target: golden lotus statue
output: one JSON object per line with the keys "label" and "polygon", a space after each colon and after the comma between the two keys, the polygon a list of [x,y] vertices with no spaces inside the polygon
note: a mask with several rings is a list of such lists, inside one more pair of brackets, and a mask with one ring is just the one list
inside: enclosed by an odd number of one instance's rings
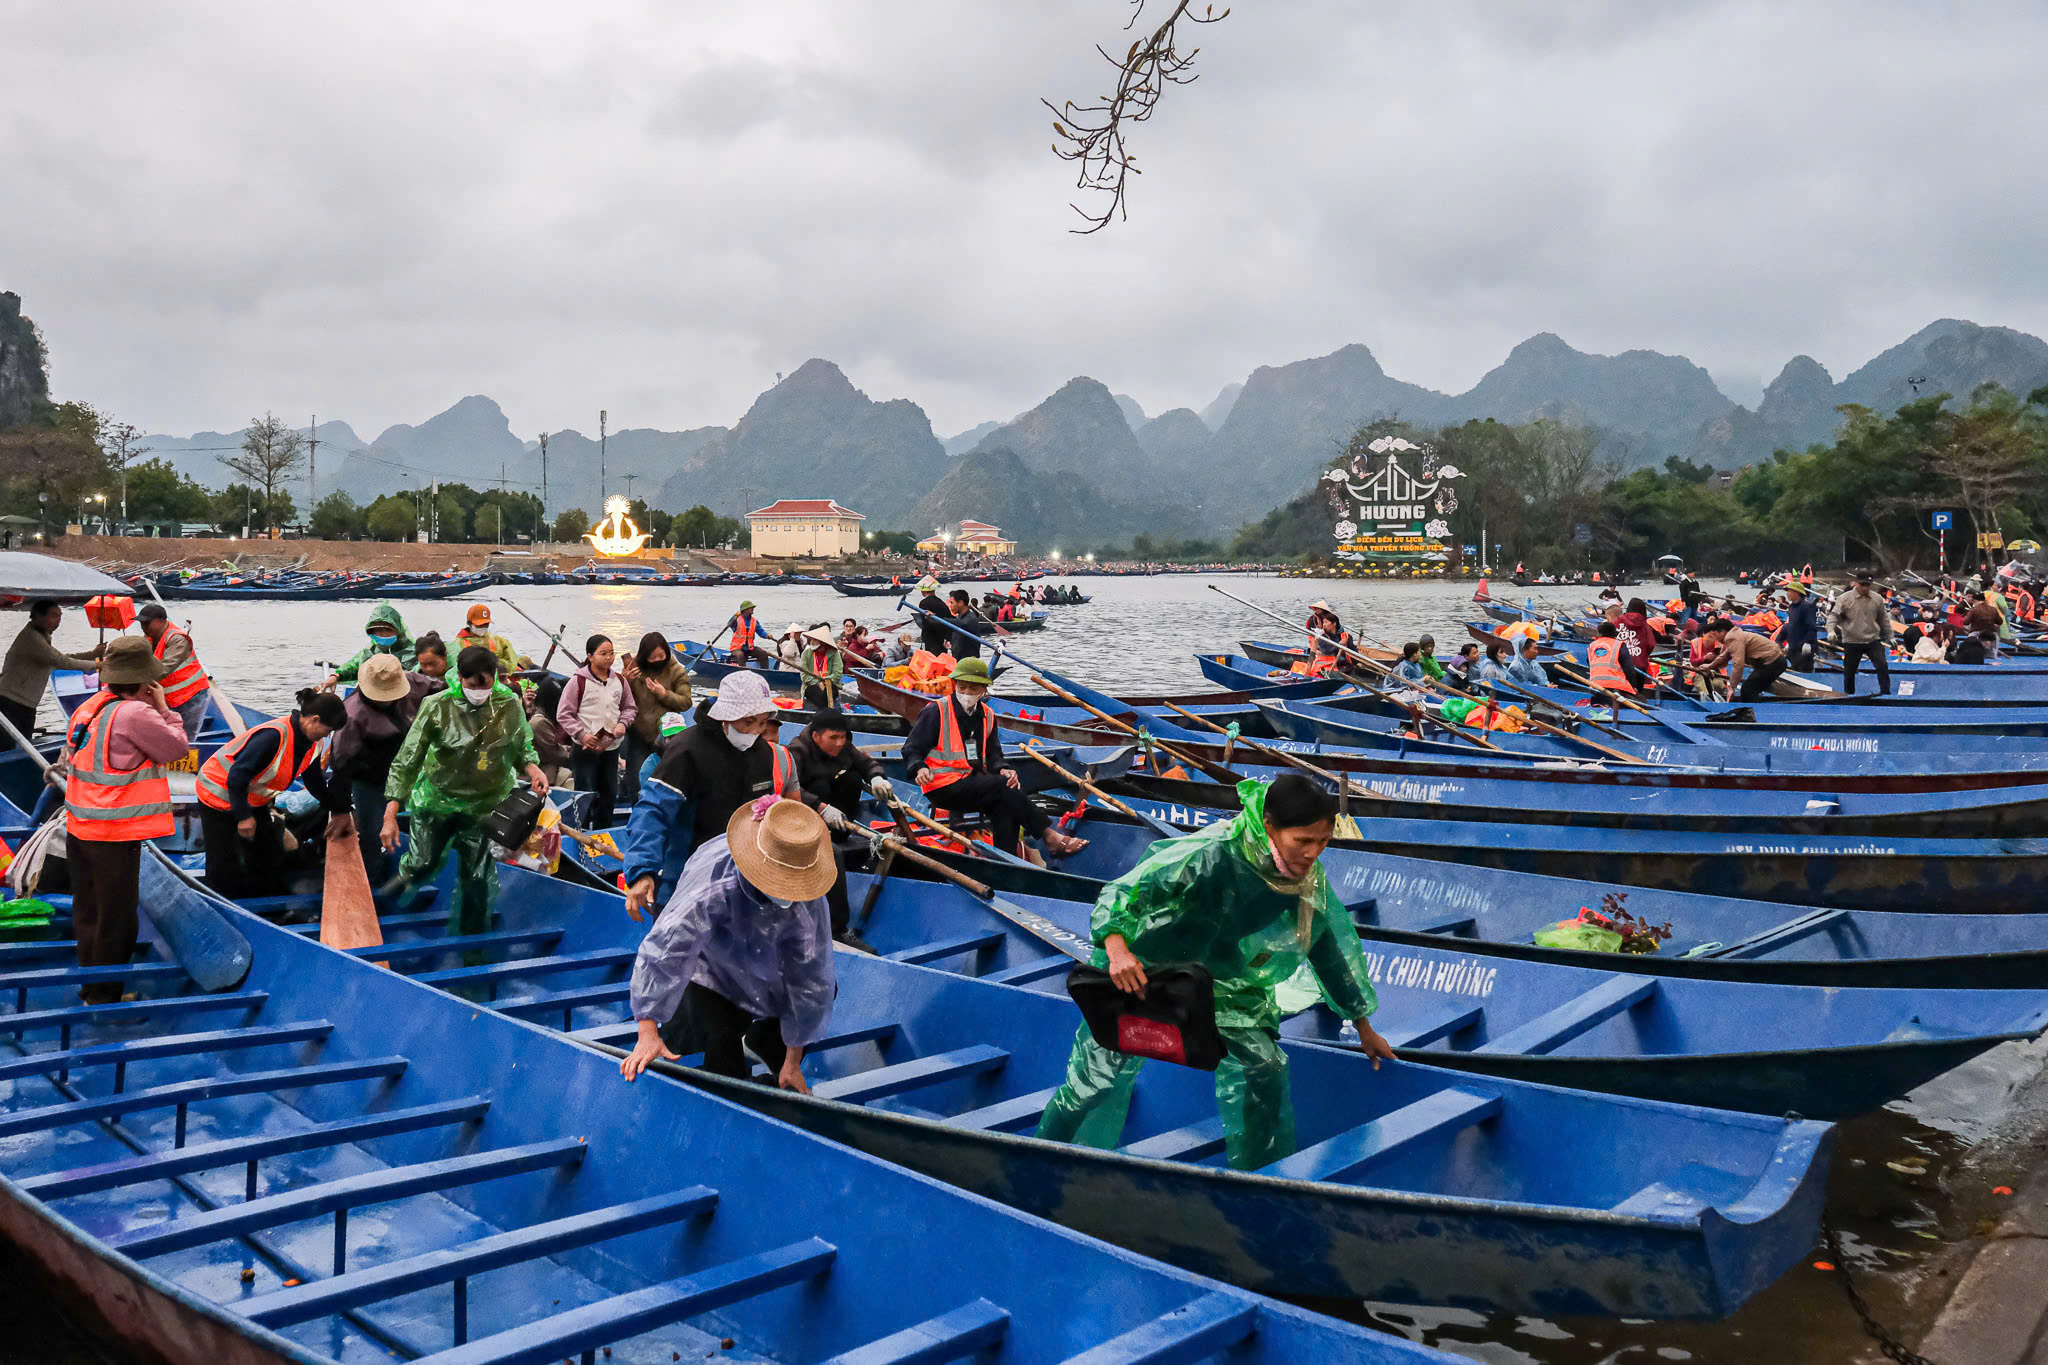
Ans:
{"label": "golden lotus statue", "polygon": [[614,496],[605,501],[605,518],[595,527],[582,535],[598,555],[605,557],[632,557],[653,537],[640,531],[628,514],[630,504],[624,497]]}

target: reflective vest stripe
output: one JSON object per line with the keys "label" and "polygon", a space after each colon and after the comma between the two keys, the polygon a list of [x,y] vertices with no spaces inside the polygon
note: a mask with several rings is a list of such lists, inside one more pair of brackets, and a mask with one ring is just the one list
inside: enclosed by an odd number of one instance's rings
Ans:
{"label": "reflective vest stripe", "polygon": [[[168,705],[176,709],[208,687],[208,678],[194,651],[188,657],[186,662],[160,681]],[[189,639],[189,634],[174,624],[167,624],[167,628],[154,647],[155,656],[161,661],[167,646],[173,638]]]}
{"label": "reflective vest stripe", "polygon": [[1635,691],[1619,664],[1621,645],[1618,639],[1600,637],[1588,644],[1587,655],[1590,680],[1596,685],[1611,691],[1631,694]]}
{"label": "reflective vest stripe", "polygon": [[229,773],[237,756],[253,736],[265,730],[274,730],[280,734],[280,743],[271,761],[249,785],[247,801],[252,808],[267,805],[288,788],[315,755],[311,745],[302,763],[294,752],[295,742],[290,719],[287,715],[252,728],[217,752],[202,765],[197,780],[197,793],[203,804],[218,810],[230,810],[232,805],[227,786]]}
{"label": "reflective vest stripe", "polygon": [[794,790],[798,784],[794,758],[786,747],[771,741],[773,753],[772,778],[773,782],[772,793],[780,798],[786,789]]}
{"label": "reflective vest stripe", "polygon": [[67,743],[73,747],[66,785],[66,828],[68,835],[90,841],[132,841],[168,836],[174,831],[173,807],[165,767],[149,762],[127,773],[110,769],[107,754],[112,725],[123,699],[103,690],[80,707],[67,734]]}
{"label": "reflective vest stripe", "polygon": [[[940,709],[938,742],[925,759],[917,778],[920,789],[928,792],[958,780],[973,770],[951,698],[941,698],[936,704]],[[994,732],[995,722],[992,712],[984,705],[980,712],[983,731],[981,752],[985,752]]]}

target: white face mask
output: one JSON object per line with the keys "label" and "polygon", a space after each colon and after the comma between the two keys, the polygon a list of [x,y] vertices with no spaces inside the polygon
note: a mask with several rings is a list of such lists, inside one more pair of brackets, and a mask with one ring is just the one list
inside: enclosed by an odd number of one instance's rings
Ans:
{"label": "white face mask", "polygon": [[461,690],[463,696],[471,705],[480,706],[489,701],[493,689],[489,687],[477,688],[462,685]]}
{"label": "white face mask", "polygon": [[981,696],[971,696],[956,694],[956,698],[964,710],[970,715],[975,714],[983,700]]}
{"label": "white face mask", "polygon": [[724,729],[727,739],[736,750],[743,752],[750,748],[758,737],[754,732],[737,730],[732,724],[725,724]]}

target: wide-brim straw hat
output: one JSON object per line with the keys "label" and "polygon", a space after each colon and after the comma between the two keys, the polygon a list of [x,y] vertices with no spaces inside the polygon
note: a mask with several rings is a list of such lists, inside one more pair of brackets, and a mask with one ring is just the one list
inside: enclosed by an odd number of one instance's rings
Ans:
{"label": "wide-brim straw hat", "polygon": [[159,680],[169,672],[156,656],[148,639],[140,635],[118,637],[109,642],[100,662],[99,675],[102,684],[148,684]]}
{"label": "wide-brim straw hat", "polygon": [[804,638],[818,643],[824,646],[837,648],[838,640],[825,627],[814,627],[805,634]]}
{"label": "wide-brim straw hat", "polygon": [[404,669],[397,657],[387,654],[376,654],[362,664],[358,673],[357,688],[368,700],[379,702],[391,702],[407,695],[409,688]]}
{"label": "wide-brim straw hat", "polygon": [[785,900],[813,900],[823,897],[836,881],[838,870],[827,827],[821,817],[798,800],[776,799],[770,805],[756,802],[743,805],[730,817],[726,831],[729,851],[742,878],[762,894]]}
{"label": "wide-brim straw hat", "polygon": [[931,577],[921,579],[917,586],[920,592],[928,594],[936,592],[940,585],[936,579]]}
{"label": "wide-brim straw hat", "polygon": [[776,710],[766,679],[756,672],[737,670],[720,679],[715,699],[708,711],[709,718],[720,721],[735,721]]}

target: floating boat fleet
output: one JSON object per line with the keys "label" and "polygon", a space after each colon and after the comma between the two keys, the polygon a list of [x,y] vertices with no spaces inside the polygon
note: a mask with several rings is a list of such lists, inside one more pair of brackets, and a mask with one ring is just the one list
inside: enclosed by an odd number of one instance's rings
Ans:
{"label": "floating boat fleet", "polygon": [[[1034,798],[1064,813],[1087,847],[1040,862],[932,839],[932,867],[850,877],[869,956],[841,948],[832,1034],[805,1056],[809,1096],[677,1067],[623,1085],[611,1056],[633,1037],[627,982],[643,925],[625,916],[615,861],[572,841],[556,878],[504,864],[492,924],[454,935],[437,897],[382,916],[383,945],[344,953],[317,943],[317,896],[227,904],[196,883],[174,839],[145,859],[150,958],[120,969],[72,967],[62,896],[50,935],[0,945],[0,1231],[32,1251],[46,1280],[152,1354],[183,1363],[402,1357],[450,1362],[700,1358],[862,1361],[1436,1361],[1444,1354],[1281,1304],[1267,1295],[1338,1296],[1522,1314],[1714,1317],[1734,1312],[1813,1249],[1837,1122],[1872,1111],[1989,1049],[2048,1030],[2048,668],[1898,670],[1927,694],[1724,706],[1676,698],[1628,709],[1558,676],[1511,699],[1558,733],[1461,732],[1422,699],[1395,697],[1367,654],[1347,676],[1300,677],[1292,645],[1248,640],[1196,661],[1217,692],[1118,698],[1038,667],[1001,641],[1012,696],[990,699]],[[1297,1106],[1298,1150],[1258,1172],[1227,1167],[1209,1076],[1162,1064],[1143,1072],[1121,1146],[1110,1152],[1031,1136],[1062,1074],[1076,1019],[1063,978],[1086,953],[1093,898],[1156,844],[1233,816],[1240,782],[1304,767],[1339,787],[1345,814],[1324,863],[1362,938],[1397,1061],[1373,1069],[1345,1020],[1312,1003],[1282,1025]],[[930,812],[888,742],[931,699],[858,669],[851,716],[909,808]],[[247,940],[247,976],[208,992],[175,950],[195,922]],[[1542,942],[1543,930],[1589,913],[1663,929],[1649,951],[1599,952]],[[0,758],[0,836],[27,832],[40,781],[23,755]],[[75,991],[95,974],[129,981],[137,1000],[82,1006]],[[738,665],[680,638],[676,655],[709,679]],[[1997,677],[2000,709],[1974,707],[1962,673]],[[796,693],[801,674],[769,669],[770,685]]]}

